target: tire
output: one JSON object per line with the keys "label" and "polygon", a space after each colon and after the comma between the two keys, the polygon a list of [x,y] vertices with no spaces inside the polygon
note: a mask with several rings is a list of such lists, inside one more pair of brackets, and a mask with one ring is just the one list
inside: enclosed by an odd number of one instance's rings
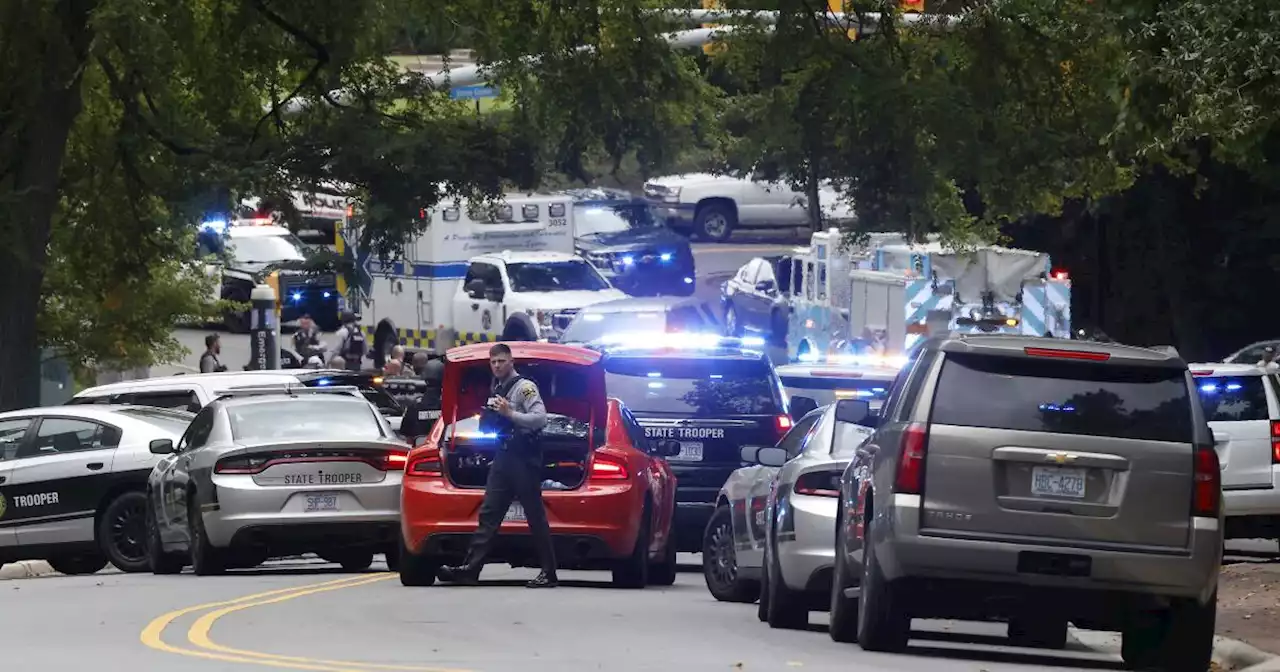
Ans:
{"label": "tire", "polygon": [[83,575],[94,574],[108,565],[108,559],[104,556],[94,553],[89,554],[71,555],[48,558],[47,561],[54,570],[65,575]]}
{"label": "tire", "polygon": [[694,226],[695,235],[702,240],[713,242],[723,242],[729,239],[737,225],[737,217],[734,208],[721,203],[711,203],[698,209],[695,215]]}
{"label": "tire", "polygon": [[640,525],[634,547],[630,555],[618,563],[612,570],[612,582],[615,587],[630,589],[642,589],[647,585],[649,562],[648,552],[650,541],[652,537],[650,507],[646,504],[641,517]]}
{"label": "tire", "polygon": [[669,532],[663,553],[663,561],[650,565],[648,572],[648,580],[650,585],[663,586],[671,586],[676,582],[678,571],[677,555],[674,535]]}
{"label": "tire", "polygon": [[752,603],[761,597],[760,583],[739,578],[734,551],[731,514],[728,507],[722,505],[717,508],[704,531],[702,548],[703,576],[709,591],[717,601],[740,603]]}
{"label": "tire", "polygon": [[766,548],[766,571],[769,577],[767,584],[768,590],[766,612],[766,621],[771,628],[796,630],[807,629],[809,622],[809,609],[806,601],[807,596],[791,589],[787,586],[781,572],[780,564],[775,550]]}
{"label": "tire", "polygon": [[843,643],[853,643],[857,641],[858,623],[858,599],[845,596],[844,590],[852,587],[844,552],[846,541],[846,535],[842,512],[837,521],[834,563],[830,598],[829,635],[833,641]]}
{"label": "tire", "polygon": [[1068,624],[1066,619],[1049,616],[1043,617],[1021,617],[1010,620],[1008,626],[1008,638],[1013,646],[1044,649],[1060,650],[1066,647],[1068,631]]}
{"label": "tire", "polygon": [[869,523],[866,527],[865,537],[868,541],[864,550],[864,561],[859,602],[857,639],[860,647],[867,651],[886,652],[900,652],[906,649],[910,633],[911,618],[905,610],[896,585],[885,579],[878,562],[874,544],[869,541],[872,537]]}
{"label": "tire", "polygon": [[401,585],[408,587],[428,587],[435,584],[437,577],[437,573],[442,564],[439,560],[433,557],[416,554],[409,550],[402,539],[400,545],[397,564]]}
{"label": "tire", "polygon": [[341,565],[344,571],[353,572],[358,572],[366,570],[373,564],[374,554],[372,551],[344,551],[333,555],[330,561]]}
{"label": "tire", "polygon": [[190,540],[189,544],[190,564],[196,576],[209,576],[223,574],[226,569],[226,562],[222,551],[212,546],[205,528],[202,514],[194,501],[190,501],[187,508]]}
{"label": "tire", "polygon": [[516,320],[512,320],[505,325],[501,339],[504,341],[532,341],[537,340],[527,325],[520,321]]}
{"label": "tire", "polygon": [[387,567],[390,572],[399,572],[400,560],[401,555],[399,546],[392,546],[385,551],[384,556]]}
{"label": "tire", "polygon": [[106,506],[98,520],[96,533],[98,546],[111,564],[126,573],[144,572],[151,569],[147,521],[148,501],[146,494],[140,491],[127,491],[117,496]]}
{"label": "tire", "polygon": [[1217,606],[1217,590],[1208,602],[1202,605],[1192,600],[1180,600],[1162,613],[1126,627],[1122,634],[1122,657],[1126,665],[1132,669],[1159,669],[1165,672],[1187,672],[1207,669],[1212,658]]}
{"label": "tire", "polygon": [[148,553],[151,570],[155,575],[171,575],[181,573],[187,563],[187,559],[181,554],[177,554],[164,551],[157,522],[152,508],[148,502],[146,517],[148,534]]}
{"label": "tire", "polygon": [[757,603],[757,618],[762,623],[768,623],[768,617],[769,573],[765,570],[762,575],[760,594]]}

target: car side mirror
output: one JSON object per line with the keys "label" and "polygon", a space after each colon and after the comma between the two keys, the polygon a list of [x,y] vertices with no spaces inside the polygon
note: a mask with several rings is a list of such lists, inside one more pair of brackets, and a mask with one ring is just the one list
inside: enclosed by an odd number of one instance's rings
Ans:
{"label": "car side mirror", "polygon": [[798,420],[818,408],[818,404],[813,398],[802,396],[792,397],[791,404],[791,416],[794,420]]}
{"label": "car side mirror", "polygon": [[757,291],[764,292],[770,292],[775,290],[775,282],[767,280],[756,283],[755,288]]}
{"label": "car side mirror", "polygon": [[500,303],[504,300],[505,292],[503,288],[488,288],[483,291],[484,298],[488,301],[496,303]]}
{"label": "car side mirror", "polygon": [[475,279],[466,284],[465,289],[466,293],[472,298],[479,299],[484,297],[486,286],[483,280]]}
{"label": "car side mirror", "polygon": [[874,426],[867,421],[873,417],[870,408],[869,402],[857,399],[838,400],[835,413],[837,421],[852,424],[856,424],[866,426]]}
{"label": "car side mirror", "polygon": [[666,439],[656,440],[652,442],[652,447],[653,454],[666,458],[673,457],[679,455],[681,451],[681,445],[678,441]]}
{"label": "car side mirror", "polygon": [[174,445],[172,439],[155,439],[150,442],[149,449],[152,454],[161,455],[166,455],[174,453]]}
{"label": "car side mirror", "polygon": [[785,464],[789,456],[785,449],[771,446],[760,447],[756,446],[742,446],[740,458],[744,462],[769,467],[780,467]]}

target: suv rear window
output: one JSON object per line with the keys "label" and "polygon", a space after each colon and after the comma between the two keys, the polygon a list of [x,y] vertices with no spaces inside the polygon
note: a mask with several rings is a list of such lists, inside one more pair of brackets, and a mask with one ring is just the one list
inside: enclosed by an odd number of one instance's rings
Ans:
{"label": "suv rear window", "polygon": [[1262,376],[1222,376],[1196,378],[1198,395],[1205,412],[1206,420],[1210,422],[1221,421],[1244,421],[1269,419],[1268,405]]}
{"label": "suv rear window", "polygon": [[933,404],[931,421],[936,424],[1189,443],[1193,441],[1191,398],[1183,369],[1086,364],[1061,361],[1046,361],[948,353],[944,362]]}
{"label": "suv rear window", "polygon": [[767,362],[760,360],[732,360],[636,357],[610,359],[605,363],[608,396],[617,397],[635,413],[671,413],[701,416],[748,415],[770,415],[780,413],[781,401]]}

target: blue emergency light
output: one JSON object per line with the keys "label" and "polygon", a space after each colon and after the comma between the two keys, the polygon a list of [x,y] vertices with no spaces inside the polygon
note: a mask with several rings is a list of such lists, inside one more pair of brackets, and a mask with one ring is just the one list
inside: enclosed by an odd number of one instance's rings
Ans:
{"label": "blue emergency light", "polygon": [[700,349],[711,349],[725,347],[736,347],[757,348],[765,346],[765,339],[758,337],[728,337],[712,333],[682,332],[627,332],[616,334],[609,334],[599,339],[597,343],[608,346],[643,348]]}

